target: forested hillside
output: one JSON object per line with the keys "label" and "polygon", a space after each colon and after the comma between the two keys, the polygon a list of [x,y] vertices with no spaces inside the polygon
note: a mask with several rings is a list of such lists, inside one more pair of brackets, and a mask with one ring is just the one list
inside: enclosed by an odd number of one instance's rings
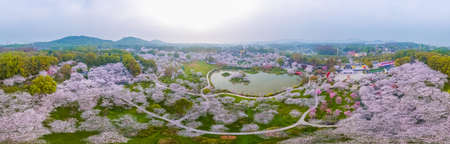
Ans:
{"label": "forested hillside", "polygon": [[50,66],[57,64],[59,62],[69,61],[71,60],[85,63],[90,67],[103,65],[108,63],[112,63],[123,62],[124,64],[133,75],[138,75],[142,69],[132,54],[123,50],[111,49],[113,50],[97,50],[91,47],[80,47],[75,49],[65,50],[49,50],[30,52],[12,51],[10,52],[0,53],[0,79],[6,79],[18,74],[22,75],[24,77],[37,74],[41,71],[45,70],[45,71],[49,70]]}

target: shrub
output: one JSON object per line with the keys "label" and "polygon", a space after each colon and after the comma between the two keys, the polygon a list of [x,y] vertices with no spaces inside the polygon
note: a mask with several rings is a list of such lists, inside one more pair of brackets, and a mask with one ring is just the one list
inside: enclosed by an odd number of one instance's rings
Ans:
{"label": "shrub", "polygon": [[230,73],[226,72],[224,73],[222,73],[223,78],[224,77],[227,77],[231,75]]}
{"label": "shrub", "polygon": [[174,105],[173,107],[175,112],[178,114],[185,114],[187,111],[188,110],[192,107],[193,103],[188,100],[184,98],[177,100]]}
{"label": "shrub", "polygon": [[204,95],[205,94],[210,93],[212,91],[210,89],[206,88],[203,90]]}

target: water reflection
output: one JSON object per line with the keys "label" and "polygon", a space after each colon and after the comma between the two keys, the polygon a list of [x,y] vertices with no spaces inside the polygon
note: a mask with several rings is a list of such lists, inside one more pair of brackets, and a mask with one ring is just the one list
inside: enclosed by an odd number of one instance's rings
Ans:
{"label": "water reflection", "polygon": [[261,96],[265,95],[269,93],[274,93],[293,86],[300,83],[300,77],[293,75],[284,74],[280,75],[273,74],[269,73],[261,72],[255,74],[251,74],[247,73],[245,78],[249,80],[249,83],[232,83],[230,80],[231,76],[223,76],[222,74],[226,72],[230,73],[232,75],[241,71],[237,70],[221,70],[211,74],[211,81],[213,85],[214,85],[216,89],[223,89],[231,91],[235,93],[243,94],[247,94]]}

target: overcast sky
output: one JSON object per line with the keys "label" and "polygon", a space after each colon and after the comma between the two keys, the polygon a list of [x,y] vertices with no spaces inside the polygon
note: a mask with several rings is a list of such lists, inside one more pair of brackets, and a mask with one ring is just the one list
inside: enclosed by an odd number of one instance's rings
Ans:
{"label": "overcast sky", "polygon": [[320,41],[358,39],[363,40],[387,40],[420,42],[437,45],[450,45],[450,0],[445,0],[0,0],[0,44],[21,43],[39,41],[48,41],[71,35],[85,35],[114,40],[127,36],[134,36],[149,40],[156,39],[171,42],[238,42],[284,40],[309,40]]}

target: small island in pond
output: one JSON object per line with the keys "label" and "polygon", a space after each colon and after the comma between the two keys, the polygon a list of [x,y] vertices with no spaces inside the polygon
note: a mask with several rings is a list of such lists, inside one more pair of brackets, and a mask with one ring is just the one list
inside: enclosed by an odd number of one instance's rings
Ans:
{"label": "small island in pond", "polygon": [[[231,75],[230,82],[235,83],[241,83],[246,84],[250,83],[250,82],[246,76],[246,74],[244,72],[240,71],[232,74]],[[227,73],[226,71],[224,74],[221,75],[223,75]]]}
{"label": "small island in pond", "polygon": [[226,72],[222,73],[223,78],[224,77],[227,77],[231,75],[229,72]]}

